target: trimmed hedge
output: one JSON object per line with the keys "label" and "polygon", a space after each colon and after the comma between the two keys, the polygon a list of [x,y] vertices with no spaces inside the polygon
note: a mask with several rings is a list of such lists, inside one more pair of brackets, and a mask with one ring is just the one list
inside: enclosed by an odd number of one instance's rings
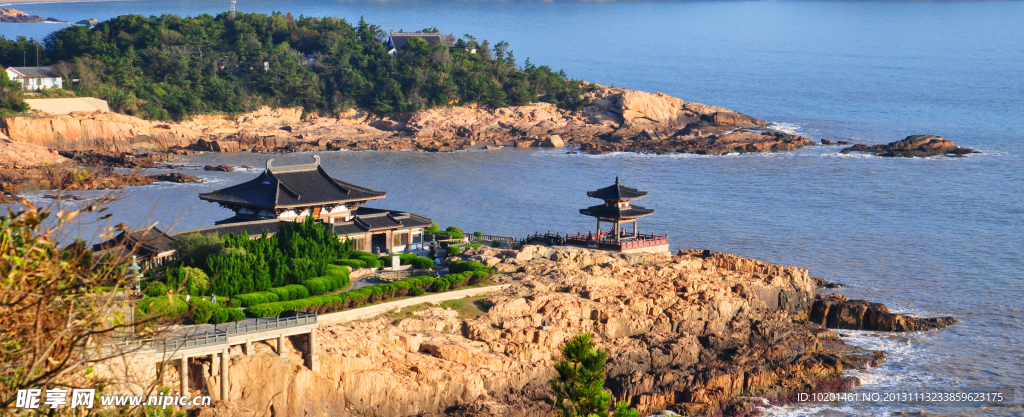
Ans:
{"label": "trimmed hedge", "polygon": [[459,273],[469,271],[481,271],[486,274],[485,277],[493,274],[493,270],[482,263],[475,261],[466,260],[462,261],[454,261],[449,263],[448,268],[451,273]]}
{"label": "trimmed hedge", "polygon": [[424,257],[418,257],[411,262],[411,263],[415,269],[429,269],[434,266],[434,262],[432,259]]}
{"label": "trimmed hedge", "polygon": [[305,298],[309,297],[309,292],[307,288],[302,285],[296,284],[292,284],[279,288],[286,290],[288,294],[287,300],[293,300]]}
{"label": "trimmed hedge", "polygon": [[447,256],[457,256],[461,254],[461,249],[457,246],[449,246],[447,249]]}
{"label": "trimmed hedge", "polygon": [[[406,254],[399,254],[400,262],[401,265],[412,265],[416,269],[428,269],[434,266],[434,261],[429,258],[422,257],[412,253]],[[392,255],[387,256],[383,256],[379,258],[384,266],[390,266],[392,261],[391,260]]]}
{"label": "trimmed hedge", "polygon": [[347,266],[353,269],[357,269],[366,268],[366,264],[364,261],[357,259],[339,259],[334,261],[335,265]]}
{"label": "trimmed hedge", "polygon": [[238,302],[238,307],[249,307],[255,305],[280,301],[280,297],[275,293],[271,291],[264,291],[253,293],[236,295],[234,299]]}
{"label": "trimmed hedge", "polygon": [[427,292],[442,292],[462,287],[466,285],[473,285],[481,281],[472,271],[458,273],[451,273],[438,278],[427,276],[417,276],[389,283],[377,284],[338,294],[327,294],[303,299],[263,304],[251,307],[246,310],[247,315],[253,317],[275,317],[288,310],[297,310],[315,312],[321,314],[360,306],[402,296],[421,295]]}
{"label": "trimmed hedge", "polygon": [[333,290],[332,284],[329,280],[322,278],[316,278],[312,279],[309,279],[302,282],[302,285],[307,289],[309,294],[314,296],[321,295]]}

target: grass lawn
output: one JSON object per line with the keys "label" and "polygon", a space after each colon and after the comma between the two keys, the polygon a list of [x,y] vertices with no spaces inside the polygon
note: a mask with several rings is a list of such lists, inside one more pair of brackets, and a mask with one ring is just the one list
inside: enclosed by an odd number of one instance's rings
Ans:
{"label": "grass lawn", "polygon": [[[479,295],[481,296],[468,297],[460,299],[444,301],[438,307],[457,311],[460,319],[472,319],[478,317],[486,312],[489,307],[486,304],[486,298],[490,295]],[[395,326],[402,320],[408,318],[415,318],[414,312],[438,306],[430,303],[424,303],[404,308],[398,312],[389,313],[385,316],[390,319]]]}

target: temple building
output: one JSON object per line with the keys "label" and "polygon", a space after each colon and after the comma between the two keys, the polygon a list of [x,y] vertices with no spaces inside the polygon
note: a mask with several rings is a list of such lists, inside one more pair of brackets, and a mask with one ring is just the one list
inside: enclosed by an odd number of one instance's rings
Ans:
{"label": "temple building", "polygon": [[340,238],[354,241],[354,249],[384,253],[400,252],[423,243],[423,230],[433,222],[428,218],[408,212],[363,207],[367,202],[384,198],[386,193],[342,181],[332,177],[320,166],[320,157],[314,154],[312,164],[285,166],[273,166],[273,158],[267,161],[265,171],[252,180],[213,192],[200,194],[200,199],[216,203],[235,212],[235,216],[216,222],[216,226],[183,231],[175,234],[201,233],[237,234],[244,231],[250,235],[273,234],[281,221],[299,221],[311,216],[331,227]]}
{"label": "temple building", "polygon": [[[617,176],[614,184],[594,191],[588,191],[587,196],[605,201],[604,203],[579,210],[581,214],[596,217],[596,233],[590,233],[586,235],[566,236],[566,243],[583,246],[594,246],[598,248],[626,252],[653,252],[668,251],[668,242],[667,235],[641,234],[638,229],[637,219],[654,214],[654,210],[631,204],[632,200],[643,198],[647,196],[647,192],[621,185]],[[611,230],[603,233],[601,227],[602,222],[611,223]],[[631,230],[626,231],[625,224],[632,224]]]}

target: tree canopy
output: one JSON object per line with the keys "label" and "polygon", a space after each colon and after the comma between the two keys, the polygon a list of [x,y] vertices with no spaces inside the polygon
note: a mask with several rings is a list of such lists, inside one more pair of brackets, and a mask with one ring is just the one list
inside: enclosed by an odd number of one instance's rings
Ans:
{"label": "tree canopy", "polygon": [[[113,110],[152,119],[176,119],[203,113],[241,113],[262,106],[301,106],[308,112],[340,112],[358,106],[382,114],[410,112],[434,107],[473,103],[496,107],[545,101],[576,110],[586,104],[586,84],[528,61],[519,67],[507,42],[491,45],[466,34],[461,40],[449,35],[447,44],[432,45],[421,39],[412,37],[393,58],[385,45],[386,35],[379,27],[361,20],[354,25],[335,17],[297,17],[276,12],[272,14],[238,13],[234,20],[226,13],[215,16],[205,14],[193,17],[123,15],[93,26],[69,26],[44,38],[41,65],[67,62],[67,77],[80,80],[71,87],[81,96],[93,96],[107,100]],[[0,54],[19,52],[23,41],[0,38]]]}

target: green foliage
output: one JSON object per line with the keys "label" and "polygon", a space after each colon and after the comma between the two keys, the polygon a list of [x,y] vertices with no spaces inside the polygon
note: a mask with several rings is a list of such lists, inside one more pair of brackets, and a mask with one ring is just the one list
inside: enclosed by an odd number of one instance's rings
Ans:
{"label": "green foliage", "polygon": [[444,231],[440,230],[436,223],[431,223],[433,224],[425,229],[424,228],[424,232],[429,234],[447,236],[452,239],[463,239],[464,237],[462,229],[458,227],[454,226],[448,226]]}
{"label": "green foliage", "polygon": [[[272,302],[276,302],[280,300],[279,296],[275,293],[271,291],[264,291],[262,292],[258,292],[246,294],[241,294],[237,295],[233,298],[239,307],[249,307],[260,304]],[[287,294],[287,289],[283,291]]]}
{"label": "green foliage", "polygon": [[216,305],[204,299],[196,299],[192,301],[191,317],[193,321],[198,324],[209,323],[215,312],[220,308]]}
{"label": "green foliage", "polygon": [[209,278],[202,269],[190,267],[183,266],[175,268],[168,268],[167,273],[167,278],[169,289],[176,290],[178,289],[193,296],[200,296],[206,294],[209,287]]}
{"label": "green foliage", "polygon": [[439,278],[435,278],[428,276],[419,276],[388,283],[377,284],[337,294],[326,294],[307,298],[276,302],[257,305],[246,309],[247,315],[255,317],[275,317],[288,310],[314,311],[320,313],[324,313],[361,306],[370,303],[384,301],[390,298],[413,295],[423,295],[426,291],[441,292],[462,287],[471,281],[472,272],[464,272],[456,274],[448,274]]}
{"label": "green foliage", "polygon": [[451,257],[453,256],[457,256],[461,254],[461,249],[457,246],[449,246],[447,249],[447,256]]}
{"label": "green foliage", "polygon": [[[0,115],[12,114],[25,112],[29,110],[28,104],[24,102],[24,96],[23,87],[20,82],[11,80],[8,76],[6,71],[0,71]],[[5,39],[0,35],[0,43]]]}
{"label": "green foliage", "polygon": [[472,243],[467,245],[468,248],[476,248],[485,246],[482,244],[476,243]]}
{"label": "green foliage", "polygon": [[229,314],[229,321],[240,321],[246,319],[245,313],[241,310],[234,308],[225,309]]}
{"label": "green foliage", "polygon": [[484,235],[483,233],[479,231],[474,231],[476,232],[473,232],[474,237],[478,239],[482,239]]}
{"label": "green foliage", "polygon": [[178,237],[171,243],[178,257],[183,260],[182,264],[186,266],[201,267],[205,265],[208,256],[220,253],[223,248],[223,243],[216,233],[209,235],[202,235],[195,233]]}
{"label": "green foliage", "polygon": [[429,269],[434,266],[434,262],[432,259],[424,257],[418,257],[413,259],[411,263],[415,269]]}
{"label": "green foliage", "polygon": [[339,259],[334,261],[334,264],[338,265],[347,266],[351,267],[353,270],[356,269],[366,268],[366,264],[364,261],[357,259]]}
{"label": "green foliage", "polygon": [[[254,110],[262,105],[283,107],[300,106],[307,111],[336,112],[359,106],[381,114],[410,112],[428,108],[471,103],[500,107],[544,101],[575,111],[589,103],[581,96],[593,87],[528,61],[519,67],[507,43],[478,42],[471,37],[448,40],[449,46],[432,46],[418,38],[411,39],[393,59],[375,28],[362,20],[355,25],[334,17],[293,17],[276,12],[272,14],[238,13],[233,21],[225,12],[214,17],[206,14],[193,17],[123,15],[92,26],[70,26],[46,36],[40,64],[57,63],[66,69],[65,77],[81,80],[72,86],[79,95],[106,99],[113,110],[152,119],[181,118],[196,114],[217,112],[234,113]],[[0,55],[5,63],[21,62],[21,51],[35,49],[29,40],[0,38]]]}
{"label": "green foliage", "polygon": [[157,297],[145,298],[139,301],[137,308],[144,314],[164,316],[171,318],[176,318],[184,316],[189,310],[189,305],[185,302],[184,297],[179,295],[169,296],[165,294]]}
{"label": "green foliage", "polygon": [[485,277],[493,274],[493,270],[482,263],[476,261],[467,260],[463,261],[454,261],[449,263],[448,268],[451,273],[459,273],[468,271],[472,272],[479,271],[485,274]]}
{"label": "green foliage", "polygon": [[297,284],[293,284],[281,287],[281,288],[287,291],[288,296],[288,300],[295,300],[309,297],[309,293],[307,288],[301,285]]}
{"label": "green foliage", "polygon": [[227,322],[230,318],[230,314],[227,309],[221,308],[223,309],[218,309],[214,311],[211,320],[212,324],[218,324]]}
{"label": "green foliage", "polygon": [[382,265],[382,263],[378,257],[372,254],[365,255],[361,255],[358,259],[364,263],[367,268],[380,268]]}
{"label": "green foliage", "polygon": [[604,390],[605,374],[604,366],[608,359],[607,349],[595,348],[592,337],[589,333],[580,333],[566,341],[562,348],[562,357],[554,366],[559,376],[549,382],[556,395],[555,407],[561,417],[588,417],[593,416],[608,417],[611,395]]}
{"label": "green foliage", "polygon": [[168,287],[161,282],[157,281],[158,282],[153,282],[146,287],[144,294],[147,297],[157,297],[166,294],[168,291]]}
{"label": "green foliage", "polygon": [[497,248],[499,248],[503,246],[503,243],[499,241],[492,241],[492,247]]}
{"label": "green foliage", "polygon": [[348,287],[350,280],[349,269],[336,265],[328,265],[324,275],[322,278],[330,281],[332,286],[332,290],[342,289]]}
{"label": "green foliage", "polygon": [[331,282],[323,278],[316,278],[303,281],[302,285],[307,289],[309,294],[314,296],[321,295],[333,290]]}
{"label": "green foliage", "polygon": [[616,408],[613,413],[613,417],[640,417],[639,413],[636,409],[631,408],[629,403],[625,401],[621,401],[617,403]]}

